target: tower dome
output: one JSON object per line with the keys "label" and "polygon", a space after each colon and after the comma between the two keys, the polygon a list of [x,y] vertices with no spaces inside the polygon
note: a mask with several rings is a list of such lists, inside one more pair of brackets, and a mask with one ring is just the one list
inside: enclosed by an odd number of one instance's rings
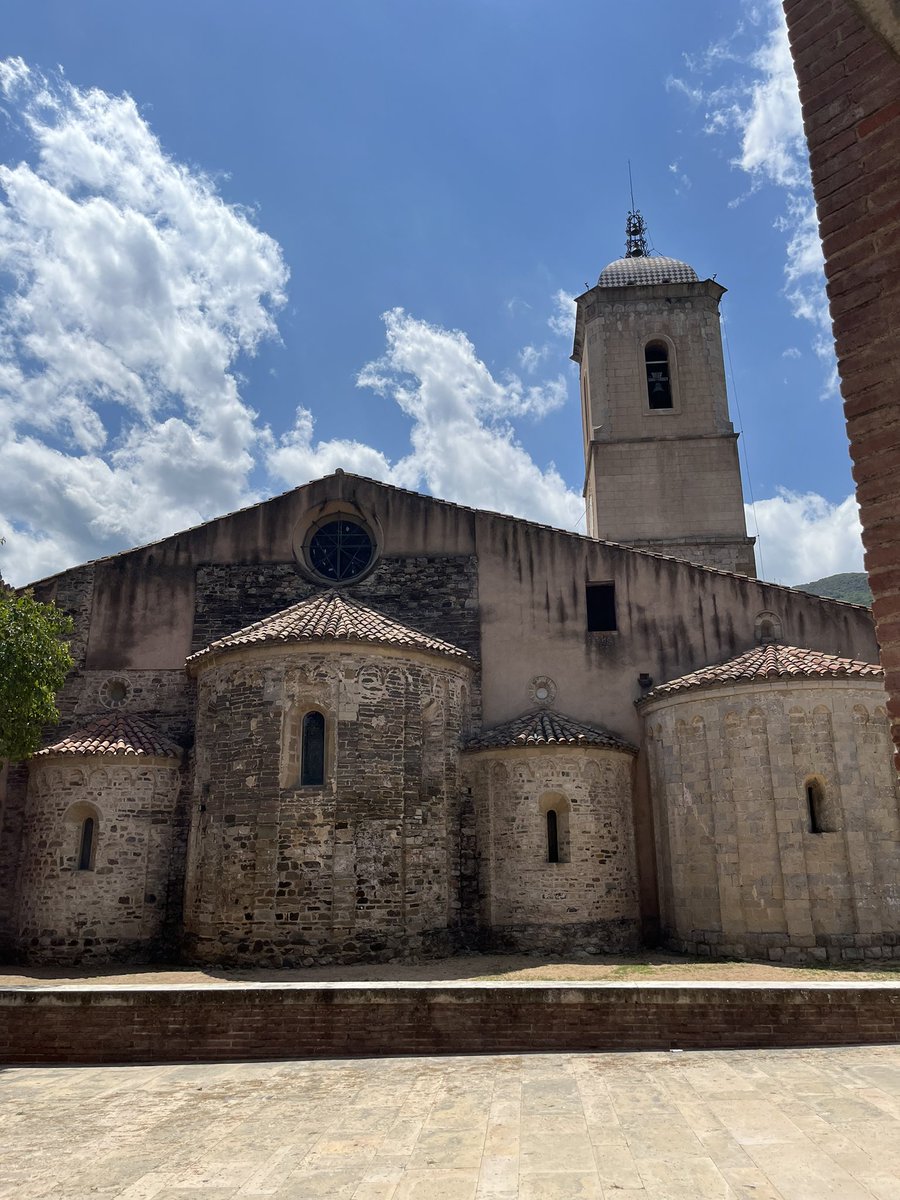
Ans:
{"label": "tower dome", "polygon": [[608,264],[600,273],[597,286],[604,287],[615,287],[669,283],[698,282],[698,275],[691,266],[683,261],[668,257],[639,255],[620,258]]}

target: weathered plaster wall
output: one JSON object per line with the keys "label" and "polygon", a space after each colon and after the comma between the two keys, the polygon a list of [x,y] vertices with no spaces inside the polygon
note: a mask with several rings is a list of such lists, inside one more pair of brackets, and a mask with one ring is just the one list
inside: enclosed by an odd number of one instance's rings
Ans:
{"label": "weathered plaster wall", "polygon": [[[458,507],[351,476],[336,475],[154,545],[97,564],[87,667],[98,670],[182,668],[184,653],[207,636],[220,635],[309,595],[310,583],[293,558],[292,533],[312,513],[342,499],[383,530],[382,560],[370,576],[347,589],[349,594],[419,628],[480,652],[484,674],[484,724],[496,724],[530,707],[529,682],[537,674],[551,674],[559,688],[558,707],[575,717],[607,725],[634,740],[640,730],[631,703],[639,694],[636,675],[646,671],[658,682],[728,657],[754,645],[754,619],[761,610],[778,613],[787,642],[874,661],[877,653],[871,618],[867,611],[776,586],[726,575],[542,526]],[[596,635],[586,632],[585,581],[615,581],[619,632]],[[159,620],[172,634],[165,645],[145,639],[141,616],[153,604],[159,605]],[[103,580],[109,564],[129,579],[129,591],[114,595]],[[172,572],[191,568],[191,588],[164,587]],[[106,611],[140,592],[135,609]],[[44,586],[62,587],[68,572]],[[144,579],[157,580],[143,594]]]}
{"label": "weathered plaster wall", "polygon": [[[17,875],[17,951],[29,962],[75,962],[119,959],[144,960],[158,950],[166,913],[168,885],[173,848],[173,817],[179,784],[178,766],[172,759],[129,759],[106,756],[36,758],[30,764],[21,858]],[[86,816],[95,819],[93,863],[91,869],[78,869],[81,828]]]}
{"label": "weathered plaster wall", "polygon": [[[632,702],[642,694],[637,678],[643,672],[659,683],[731,657],[754,646],[756,615],[772,611],[782,622],[784,642],[873,662],[878,660],[871,614],[861,607],[826,601],[791,589],[726,574],[488,514],[479,514],[476,525],[481,623],[481,651],[484,723],[487,727],[511,718],[530,707],[529,690],[533,676],[552,676],[558,689],[555,706],[572,717],[604,726],[638,744],[642,728]],[[616,583],[617,633],[588,633],[585,592],[587,581]]]}
{"label": "weathered plaster wall", "polygon": [[[766,955],[773,959],[845,959],[900,954],[900,801],[890,760],[890,739],[880,682],[808,680],[692,691],[650,701],[644,706],[656,816],[664,934],[678,950],[726,955]],[[812,832],[805,785],[812,778],[822,783],[827,832]]]}
{"label": "weathered plaster wall", "polygon": [[[496,950],[560,952],[578,949],[601,952],[636,948],[640,938],[632,815],[633,755],[624,752],[580,747],[539,747],[478,752],[466,755],[465,775],[474,797],[479,845],[482,945]],[[547,809],[557,812],[560,862],[548,862]]]}
{"label": "weathered plaster wall", "polygon": [[[248,509],[218,519],[146,547],[94,563],[93,612],[85,665],[94,669],[179,669],[193,646],[195,607],[203,621],[206,613],[195,590],[198,569],[220,566],[280,566],[274,577],[282,590],[267,613],[277,609],[282,596],[287,604],[308,594],[299,585],[296,594],[283,584],[294,574],[306,580],[295,564],[294,542],[299,526],[337,501],[351,509],[360,508],[381,534],[381,550],[384,560],[398,557],[428,560],[435,554],[448,559],[473,555],[473,510],[431,502],[416,495],[338,473]],[[40,598],[63,586],[71,571],[40,583]],[[248,599],[260,601],[260,593],[253,594],[252,577],[248,577]],[[394,591],[395,603],[404,604],[399,579]],[[269,577],[264,571],[260,579],[263,592]],[[215,589],[215,570],[209,578]]]}
{"label": "weathered plaster wall", "polygon": [[[199,663],[194,809],[189,851],[185,919],[187,954],[196,960],[289,963],[380,959],[451,948],[460,924],[460,812],[457,750],[471,691],[470,670],[449,660],[363,647],[308,648],[291,646],[255,650]],[[326,714],[326,770],[324,786],[300,786],[298,750],[302,716],[312,708]]]}

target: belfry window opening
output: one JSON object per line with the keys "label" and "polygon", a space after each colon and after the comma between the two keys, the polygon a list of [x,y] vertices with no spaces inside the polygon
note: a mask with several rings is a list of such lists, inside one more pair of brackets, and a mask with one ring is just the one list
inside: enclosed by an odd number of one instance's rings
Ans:
{"label": "belfry window opening", "polygon": [[320,786],[324,783],[325,765],[325,717],[320,711],[309,711],[303,718],[301,729],[301,763],[300,782],[301,786]]}
{"label": "belfry window opening", "polygon": [[673,409],[673,404],[669,364],[669,353],[667,345],[661,341],[651,341],[645,348],[645,362],[649,409],[654,410]]}

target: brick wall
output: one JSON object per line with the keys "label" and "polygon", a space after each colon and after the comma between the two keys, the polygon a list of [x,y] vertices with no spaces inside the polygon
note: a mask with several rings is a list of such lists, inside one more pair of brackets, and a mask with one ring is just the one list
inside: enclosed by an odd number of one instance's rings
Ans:
{"label": "brick wall", "polygon": [[800,92],[820,228],[826,260],[827,285],[866,553],[866,561],[890,703],[896,766],[900,769],[900,429],[900,195],[897,186],[897,167],[900,160],[900,61],[896,52],[873,31],[883,18],[892,22],[880,28],[896,30],[896,14],[878,0],[785,0],[784,6]]}
{"label": "brick wall", "polygon": [[889,1043],[900,1037],[900,988],[880,985],[812,985],[804,988],[650,985],[498,987],[426,985],[244,988],[240,987],[46,990],[30,989],[0,992],[0,1063],[83,1063],[259,1060],[379,1055],[651,1050]]}

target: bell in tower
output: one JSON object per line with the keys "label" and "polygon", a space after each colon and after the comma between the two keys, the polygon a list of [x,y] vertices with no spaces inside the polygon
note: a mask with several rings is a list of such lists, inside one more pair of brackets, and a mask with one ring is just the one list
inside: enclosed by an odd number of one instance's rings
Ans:
{"label": "bell in tower", "polygon": [[596,537],[751,576],[756,574],[753,539],[747,537],[736,433],[729,418],[718,303],[726,290],[713,279],[700,280],[693,268],[681,260],[650,254],[643,215],[632,207],[626,219],[626,254],[602,269],[596,286],[577,298],[575,342],[572,357],[579,363],[585,455],[585,495],[589,533]]}

